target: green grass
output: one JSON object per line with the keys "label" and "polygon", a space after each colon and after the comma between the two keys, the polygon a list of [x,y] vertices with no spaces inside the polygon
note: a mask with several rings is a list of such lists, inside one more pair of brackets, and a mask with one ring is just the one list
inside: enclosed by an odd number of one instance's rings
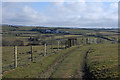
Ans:
{"label": "green grass", "polygon": [[9,71],[4,73],[3,76],[3,78],[39,78],[40,77],[40,73],[46,69],[47,67],[48,69],[48,65],[49,66],[61,56],[62,56],[66,53],[69,53],[75,48],[77,47],[72,47],[72,48],[64,50],[65,51],[61,51],[56,54],[47,55],[47,56],[40,58],[42,59],[37,59],[39,60],[33,63],[29,63],[28,65],[21,67],[19,67],[14,70]]}
{"label": "green grass", "polygon": [[[13,69],[14,67],[14,47],[12,46],[4,46],[6,47],[2,47],[2,60],[3,66],[2,64],[3,70],[3,72],[9,70],[9,69]],[[28,64],[26,63],[30,63],[30,54],[28,54],[26,53],[30,51],[30,46],[19,46],[17,47],[18,49],[18,66],[22,66]],[[44,45],[40,45],[42,46],[33,46],[33,50],[32,48],[33,52],[33,60],[36,61],[43,56],[39,54],[44,53],[45,53],[44,50]],[[48,45],[47,48],[47,54],[51,54],[52,52],[51,51],[51,45]],[[55,48],[57,48],[52,50],[53,51],[56,53],[58,51],[57,46],[57,45],[53,45],[52,47]],[[60,48],[59,51],[61,50]]]}
{"label": "green grass", "polygon": [[[71,52],[71,53],[68,57],[63,60],[65,61],[62,61],[60,65],[58,65],[56,69],[53,73],[51,77],[54,78],[71,78],[78,77],[76,73],[76,71],[81,71],[83,59],[85,52],[84,48],[82,48],[82,46],[78,48],[73,52]],[[82,73],[81,76],[83,75]]]}
{"label": "green grass", "polygon": [[103,44],[98,44],[100,45],[93,45],[89,46],[90,51],[89,51],[87,59],[87,63],[89,70],[90,68],[90,72],[93,76],[91,77],[98,78],[117,78],[119,74],[118,69],[118,44],[105,44],[107,45]]}
{"label": "green grass", "polygon": [[[38,58],[33,62],[35,63],[28,63],[27,65],[19,67],[14,70],[9,70],[11,71],[6,72],[3,74],[3,78],[39,78],[42,71],[44,71],[46,69],[58,59],[58,58],[66,53],[70,53],[70,55],[63,60],[60,64],[56,66],[55,71],[54,70],[51,77],[56,78],[66,78],[75,77],[79,77],[79,76],[76,72],[81,70],[82,60],[83,62],[83,57],[88,50],[87,63],[87,67],[88,67],[90,72],[92,75],[92,77],[97,79],[100,78],[114,78],[118,77],[118,45],[116,44],[98,44],[100,45],[94,44],[90,44],[92,45],[83,45],[77,49],[73,52],[72,51],[77,47],[72,47],[72,48],[60,51],[55,54],[48,55],[44,57]],[[39,49],[39,46],[34,46],[33,51]],[[24,49],[21,47],[23,50],[23,51],[27,50],[24,48]],[[7,57],[10,58],[12,57]],[[7,50],[6,51],[7,53]],[[39,51],[38,52],[39,54]],[[9,62],[8,63],[9,65]]]}

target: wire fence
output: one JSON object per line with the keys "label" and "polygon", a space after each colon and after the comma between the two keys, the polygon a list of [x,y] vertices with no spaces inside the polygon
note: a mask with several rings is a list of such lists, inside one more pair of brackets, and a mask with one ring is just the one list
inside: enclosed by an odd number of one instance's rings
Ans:
{"label": "wire fence", "polygon": [[[82,38],[73,38],[61,39],[55,39],[51,38],[51,40],[45,40],[45,43],[41,45],[37,45],[25,46],[3,46],[2,49],[3,50],[2,61],[3,65],[2,66],[2,70],[3,72],[7,71],[11,69],[13,69],[20,66],[23,66],[31,62],[35,62],[39,60],[43,57],[47,55],[54,54],[61,50],[63,50],[72,46],[76,45],[91,44],[95,44],[104,43],[104,40],[103,39],[95,38],[84,38],[80,37]],[[75,39],[75,44],[74,42],[73,44],[74,41],[71,40],[74,40]]]}
{"label": "wire fence", "polygon": [[55,53],[56,53],[61,50],[65,49],[64,40],[52,40],[52,41],[51,43],[47,43],[47,42],[42,45],[37,45],[33,46],[35,45],[27,46],[3,46],[2,48],[3,52],[2,59],[3,64],[2,66],[3,72],[8,70],[13,69],[16,67],[23,66],[27,64],[28,63],[38,61],[41,57]]}

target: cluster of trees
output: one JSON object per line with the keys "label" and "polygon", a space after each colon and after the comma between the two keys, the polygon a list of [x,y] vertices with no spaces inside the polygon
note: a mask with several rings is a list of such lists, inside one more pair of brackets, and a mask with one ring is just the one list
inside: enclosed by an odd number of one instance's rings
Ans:
{"label": "cluster of trees", "polygon": [[29,31],[37,31],[41,33],[49,33],[54,34],[55,33],[66,34],[70,34],[70,32],[68,31],[60,31],[56,29],[33,29]]}

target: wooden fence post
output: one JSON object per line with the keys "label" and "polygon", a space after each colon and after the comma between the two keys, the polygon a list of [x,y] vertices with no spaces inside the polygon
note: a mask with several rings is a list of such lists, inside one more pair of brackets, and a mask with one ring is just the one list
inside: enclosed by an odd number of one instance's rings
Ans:
{"label": "wooden fence post", "polygon": [[17,46],[14,46],[14,66],[16,69],[17,65]]}
{"label": "wooden fence post", "polygon": [[32,45],[31,48],[31,53],[30,51],[31,55],[31,63],[33,60],[33,55],[32,51],[33,53],[32,49]]}
{"label": "wooden fence post", "polygon": [[47,53],[46,44],[45,42],[45,47],[44,48],[45,54],[44,55],[48,54]]}
{"label": "wooden fence post", "polygon": [[78,45],[77,39],[75,39],[75,45]]}
{"label": "wooden fence post", "polygon": [[74,44],[75,40],[73,38],[72,40],[72,46],[74,46]]}
{"label": "wooden fence post", "polygon": [[94,38],[94,42],[96,45],[96,38]]}
{"label": "wooden fence post", "polygon": [[84,43],[83,38],[82,37],[81,42],[83,45]]}

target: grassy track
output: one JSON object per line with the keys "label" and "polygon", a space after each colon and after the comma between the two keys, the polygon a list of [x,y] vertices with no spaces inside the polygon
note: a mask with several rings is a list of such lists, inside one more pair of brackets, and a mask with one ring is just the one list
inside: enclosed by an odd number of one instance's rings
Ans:
{"label": "grassy track", "polygon": [[71,53],[68,57],[63,60],[60,65],[58,65],[56,69],[51,76],[51,77],[56,78],[82,78],[84,74],[83,71],[83,59],[85,55],[85,51],[84,48],[81,47],[79,48],[75,51]]}
{"label": "grassy track", "polygon": [[[76,46],[77,47],[73,46],[75,47],[71,50],[67,52],[63,55],[59,56],[58,60],[57,58],[56,61],[52,62],[54,63],[52,64],[47,68],[49,69],[47,69],[39,75],[41,76],[39,77],[44,78],[49,78],[50,77],[51,78],[52,73],[57,69],[55,68],[59,66],[60,63],[61,65],[62,60],[63,62],[65,58],[68,57],[70,57],[68,56],[79,48]],[[68,48],[68,50],[69,50],[69,49]]]}

